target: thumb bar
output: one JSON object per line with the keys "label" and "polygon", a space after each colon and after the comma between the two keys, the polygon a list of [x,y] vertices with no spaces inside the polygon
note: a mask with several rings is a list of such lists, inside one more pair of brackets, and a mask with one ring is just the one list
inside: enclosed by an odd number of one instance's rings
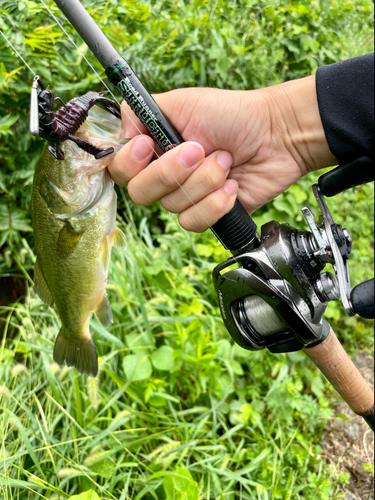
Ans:
{"label": "thumb bar", "polygon": [[[121,57],[89,14],[78,0],[53,0],[83,39],[105,70],[109,79],[116,87],[122,96],[136,115],[145,126],[162,150],[166,152],[184,142],[183,138],[160,109],[152,97],[145,88],[127,62]],[[238,200],[232,210],[221,219],[212,228],[215,235],[224,246],[233,253],[245,247],[249,250],[257,244],[256,225]],[[234,228],[233,224],[240,219],[241,223]],[[228,238],[227,231],[230,227],[231,233]]]}
{"label": "thumb bar", "polygon": [[353,411],[364,418],[373,431],[374,429],[374,394],[344,349],[331,328],[329,335],[321,344],[311,348],[305,348],[304,351],[307,355],[321,371]]}

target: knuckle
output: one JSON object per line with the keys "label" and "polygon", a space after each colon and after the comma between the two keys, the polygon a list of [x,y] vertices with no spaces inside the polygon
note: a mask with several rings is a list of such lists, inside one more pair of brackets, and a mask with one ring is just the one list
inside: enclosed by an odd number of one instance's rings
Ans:
{"label": "knuckle", "polygon": [[225,180],[225,171],[220,167],[218,168],[205,168],[202,174],[201,183],[206,192],[211,192],[220,188]]}
{"label": "knuckle", "polygon": [[219,192],[213,199],[211,205],[211,209],[210,211],[212,215],[213,219],[217,218],[216,221],[220,219],[228,210],[228,206],[231,201],[225,193]]}
{"label": "knuckle", "polygon": [[140,189],[135,186],[132,182],[129,182],[128,187],[128,193],[133,202],[137,204],[138,205],[147,205],[147,204],[142,196],[142,193]]}
{"label": "knuckle", "polygon": [[162,187],[168,190],[174,189],[178,184],[175,178],[170,169],[167,168],[163,166],[162,165],[159,171],[158,180]]}
{"label": "knuckle", "polygon": [[109,172],[111,176],[115,183],[121,187],[125,187],[128,184],[129,180],[124,173],[119,167],[117,164],[113,165],[109,168]]}
{"label": "knuckle", "polygon": [[195,219],[190,212],[184,212],[179,215],[179,216],[178,220],[181,227],[186,230],[191,232],[193,231],[197,231],[196,223]]}
{"label": "knuckle", "polygon": [[163,208],[167,210],[168,212],[173,213],[177,213],[180,211],[179,210],[174,201],[174,200],[168,197],[164,197],[160,199],[160,202]]}

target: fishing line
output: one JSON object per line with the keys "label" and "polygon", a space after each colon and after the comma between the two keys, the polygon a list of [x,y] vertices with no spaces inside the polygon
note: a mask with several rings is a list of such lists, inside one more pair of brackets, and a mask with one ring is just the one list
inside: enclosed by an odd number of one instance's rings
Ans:
{"label": "fishing line", "polygon": [[36,76],[36,74],[31,68],[22,56],[13,45],[10,41],[5,35],[1,29],[0,32],[0,33],[8,44],[12,49],[14,51],[15,55],[19,57],[25,65],[34,76]]}
{"label": "fishing line", "polygon": [[[197,206],[183,187],[175,177],[171,169],[167,167],[163,161],[163,158],[158,154],[156,150],[152,146],[152,149],[156,157],[162,161],[162,165],[166,168],[174,180],[191,204],[195,207]],[[53,13],[49,7],[44,0],[40,0],[47,10],[51,16],[55,21],[78,51],[79,49],[73,38],[69,34],[57,17]],[[119,101],[95,69],[86,56],[83,53],[82,56],[85,61],[97,76],[102,83],[116,102],[120,105]],[[224,243],[203,214],[202,213],[202,218],[211,230],[223,247],[227,249]],[[125,111],[126,116],[135,127],[140,135],[144,135],[137,124],[127,112]]]}
{"label": "fishing line", "polygon": [[[44,0],[40,0],[41,2],[45,7],[48,11],[50,15],[55,21],[62,30],[69,40],[75,47],[77,50],[79,54],[80,52],[79,48],[77,45],[74,40],[69,34],[59,20],[53,13],[49,7],[45,2]],[[97,71],[84,54],[81,54],[86,63],[88,64],[95,74],[100,80],[112,97],[117,103],[118,105],[122,104],[119,101],[110,89]]]}

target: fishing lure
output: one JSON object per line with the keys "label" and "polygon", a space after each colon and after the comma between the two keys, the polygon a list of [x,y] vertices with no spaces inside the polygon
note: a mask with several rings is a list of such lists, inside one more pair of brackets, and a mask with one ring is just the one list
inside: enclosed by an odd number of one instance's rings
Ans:
{"label": "fishing lure", "polygon": [[[105,109],[113,115],[121,119],[121,109],[117,104],[105,96],[106,92],[95,92],[91,91],[77,98],[73,99],[66,104],[59,97],[55,97],[52,91],[46,88],[39,76],[35,76],[33,83],[31,95],[30,122],[30,132],[34,135],[38,135],[49,142],[49,152],[58,160],[65,160],[64,154],[60,147],[61,143],[67,140],[72,141],[81,149],[92,155],[97,159],[102,158],[114,152],[114,148],[102,149],[88,142],[75,136],[75,135],[88,116],[89,111],[95,104],[102,104]],[[54,105],[57,100],[61,101],[62,106],[54,113]],[[37,90],[40,84],[41,90]]]}

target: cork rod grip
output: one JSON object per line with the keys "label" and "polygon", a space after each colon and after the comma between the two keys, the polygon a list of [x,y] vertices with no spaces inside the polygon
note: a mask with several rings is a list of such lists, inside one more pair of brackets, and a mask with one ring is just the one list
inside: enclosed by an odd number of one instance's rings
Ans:
{"label": "cork rod grip", "polygon": [[374,394],[344,349],[331,328],[330,332],[325,341],[315,347],[309,348],[303,350],[322,372],[335,389],[341,396],[355,413],[366,418],[374,412]]}

